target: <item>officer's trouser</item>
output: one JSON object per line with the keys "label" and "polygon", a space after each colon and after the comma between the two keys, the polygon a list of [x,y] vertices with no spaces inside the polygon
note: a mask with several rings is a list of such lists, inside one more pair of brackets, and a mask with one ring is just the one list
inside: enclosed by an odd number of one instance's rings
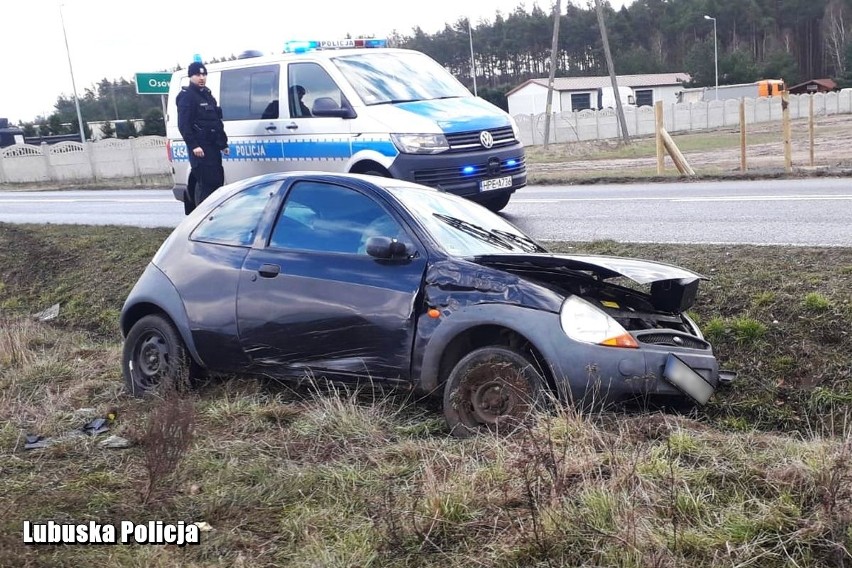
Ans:
{"label": "officer's trouser", "polygon": [[224,184],[224,170],[222,164],[222,158],[221,151],[214,147],[202,147],[204,154],[204,158],[199,158],[190,153],[190,163],[192,170],[192,174],[196,181],[195,189],[192,195],[194,203],[192,209],[199,204],[217,189]]}

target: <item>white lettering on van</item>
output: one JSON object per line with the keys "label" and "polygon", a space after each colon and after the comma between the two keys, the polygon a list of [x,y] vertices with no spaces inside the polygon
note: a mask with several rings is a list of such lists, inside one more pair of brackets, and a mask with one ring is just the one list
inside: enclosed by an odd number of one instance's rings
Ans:
{"label": "white lettering on van", "polygon": [[235,145],[235,153],[237,157],[265,157],[266,155],[265,147],[261,145]]}

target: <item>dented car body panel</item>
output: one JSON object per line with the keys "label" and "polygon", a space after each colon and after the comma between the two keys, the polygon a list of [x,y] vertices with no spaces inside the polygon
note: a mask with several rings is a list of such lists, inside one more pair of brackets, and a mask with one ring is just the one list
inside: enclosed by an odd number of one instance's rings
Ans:
{"label": "dented car body panel", "polygon": [[701,274],[658,262],[607,256],[552,254],[502,218],[467,200],[412,184],[366,176],[303,173],[269,174],[221,188],[185,220],[164,243],[148,268],[162,277],[142,277],[126,300],[121,322],[125,337],[138,319],[156,308],[163,277],[173,289],[166,312],[189,347],[196,364],[212,371],[245,372],[284,377],[326,376],[337,379],[387,382],[426,393],[440,389],[455,364],[474,348],[501,344],[523,354],[564,400],[612,400],[639,396],[672,395],[703,401],[719,384],[719,369],[713,351],[684,311],[694,303]]}

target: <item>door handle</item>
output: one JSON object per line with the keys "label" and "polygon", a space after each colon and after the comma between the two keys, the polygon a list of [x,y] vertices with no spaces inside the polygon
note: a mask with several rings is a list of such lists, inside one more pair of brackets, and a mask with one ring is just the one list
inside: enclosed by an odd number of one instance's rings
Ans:
{"label": "door handle", "polygon": [[280,272],[280,266],[276,264],[262,264],[258,271],[261,277],[268,278],[273,278],[277,276]]}
{"label": "door handle", "polygon": [[298,128],[298,125],[294,122],[289,123],[291,124],[286,125],[286,128],[292,130],[294,130]]}
{"label": "door handle", "polygon": [[265,130],[269,132],[278,130],[277,129],[277,126],[271,124],[266,127],[265,126]]}

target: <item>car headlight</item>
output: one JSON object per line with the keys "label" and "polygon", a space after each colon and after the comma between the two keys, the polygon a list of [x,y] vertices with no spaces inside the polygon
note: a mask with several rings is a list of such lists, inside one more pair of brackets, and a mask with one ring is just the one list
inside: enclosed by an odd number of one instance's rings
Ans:
{"label": "car headlight", "polygon": [[683,313],[682,316],[692,328],[694,335],[703,340],[704,337],[698,326],[693,319],[692,319],[685,313]]}
{"label": "car headlight", "polygon": [[449,150],[449,145],[446,138],[443,134],[396,134],[392,133],[391,137],[398,150],[403,153],[416,154],[436,154]]}
{"label": "car headlight", "polygon": [[563,330],[569,338],[582,342],[618,347],[638,348],[638,343],[618,322],[603,311],[590,303],[576,296],[571,296],[564,302],[560,314],[560,322]]}

